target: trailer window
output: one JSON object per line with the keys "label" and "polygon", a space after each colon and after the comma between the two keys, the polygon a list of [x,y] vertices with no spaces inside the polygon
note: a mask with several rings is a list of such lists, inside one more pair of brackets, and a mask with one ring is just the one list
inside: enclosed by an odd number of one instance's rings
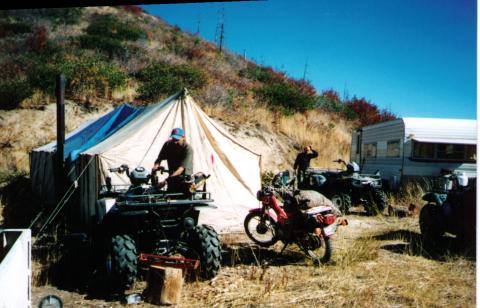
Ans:
{"label": "trailer window", "polygon": [[400,140],[393,140],[387,142],[387,157],[400,157]]}
{"label": "trailer window", "polygon": [[377,157],[377,143],[368,143],[366,144],[365,145],[365,153],[367,158],[373,158]]}
{"label": "trailer window", "polygon": [[431,143],[424,143],[414,142],[414,146],[413,155],[414,158],[423,159],[435,159],[435,144]]}
{"label": "trailer window", "polygon": [[476,162],[476,145],[466,145],[466,157],[467,161],[472,161]]}
{"label": "trailer window", "polygon": [[439,159],[456,160],[461,160],[465,158],[465,147],[464,145],[452,144],[438,144],[437,147],[437,158]]}
{"label": "trailer window", "polygon": [[454,144],[428,143],[414,142],[413,151],[413,158],[418,159],[436,160],[445,161],[476,162],[476,145]]}

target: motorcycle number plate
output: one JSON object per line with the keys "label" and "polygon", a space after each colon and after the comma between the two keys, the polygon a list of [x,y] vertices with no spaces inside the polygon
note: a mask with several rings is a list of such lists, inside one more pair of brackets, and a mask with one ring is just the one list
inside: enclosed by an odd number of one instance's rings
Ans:
{"label": "motorcycle number plate", "polygon": [[332,224],[324,228],[324,232],[325,236],[330,236],[334,234],[336,232],[337,226],[336,224]]}

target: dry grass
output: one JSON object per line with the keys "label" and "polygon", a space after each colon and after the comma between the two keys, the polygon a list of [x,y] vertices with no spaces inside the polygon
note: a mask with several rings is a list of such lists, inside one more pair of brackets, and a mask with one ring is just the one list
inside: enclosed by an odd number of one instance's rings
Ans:
{"label": "dry grass", "polygon": [[[312,167],[333,168],[340,168],[337,163],[332,162],[336,159],[341,158],[347,161],[349,160],[352,124],[332,115],[315,110],[289,115],[273,112],[266,108],[250,103],[246,103],[234,109],[219,105],[207,105],[203,107],[207,114],[228,123],[233,123],[231,131],[236,136],[242,135],[235,132],[246,128],[250,130],[246,138],[241,139],[255,151],[263,155],[263,170],[277,170],[287,167],[291,168],[298,151],[306,145],[312,145],[319,153],[319,157],[311,161]],[[281,144],[273,145],[274,141],[270,141],[265,137],[270,135]],[[271,159],[272,156],[280,155],[281,159]],[[253,139],[255,143],[245,139]]]}
{"label": "dry grass", "polygon": [[[271,249],[262,249],[250,244],[243,234],[224,235],[221,240],[224,245],[224,264],[218,276],[210,281],[200,282],[191,282],[184,285],[181,302],[176,307],[440,307],[471,307],[475,305],[475,262],[460,256],[444,256],[440,259],[431,259],[424,255],[421,247],[418,243],[419,232],[417,218],[366,217],[351,215],[347,217],[350,225],[339,229],[334,239],[333,257],[331,263],[318,267],[314,266],[294,247],[288,247],[282,258],[278,255],[281,245],[277,245]],[[81,294],[57,290],[49,293],[61,295],[68,303],[88,307],[95,307],[107,305],[103,300],[85,300]],[[142,292],[147,283],[140,281],[129,293]],[[47,286],[33,289],[34,298],[49,288]],[[122,307],[120,301],[108,301],[108,307]],[[154,307],[145,302],[139,307]]]}
{"label": "dry grass", "polygon": [[352,224],[340,230],[334,243],[334,263],[315,268],[307,262],[303,264],[288,264],[277,266],[240,265],[223,269],[221,275],[211,282],[188,284],[186,289],[181,307],[203,307],[207,306],[224,307],[261,306],[290,307],[342,307],[346,306],[361,307],[444,307],[448,306],[461,307],[468,307],[475,304],[475,262],[459,257],[451,257],[441,262],[425,258],[420,254],[421,248],[410,248],[418,231],[415,219],[373,218],[351,217]]}
{"label": "dry grass", "polygon": [[[0,111],[0,154],[2,158],[0,161],[0,172],[29,171],[29,162],[28,153],[34,148],[48,143],[56,139],[56,104],[50,104],[41,109],[20,109],[8,111]],[[85,122],[111,109],[111,105],[101,105],[96,112],[87,112],[81,107],[71,102],[67,101],[65,107],[65,113],[66,129],[67,133],[73,130]]]}
{"label": "dry grass", "polygon": [[428,187],[417,182],[409,182],[404,185],[398,193],[386,193],[387,203],[392,205],[406,209],[412,204],[416,205],[418,211],[426,202],[422,199],[423,195],[430,189]]}

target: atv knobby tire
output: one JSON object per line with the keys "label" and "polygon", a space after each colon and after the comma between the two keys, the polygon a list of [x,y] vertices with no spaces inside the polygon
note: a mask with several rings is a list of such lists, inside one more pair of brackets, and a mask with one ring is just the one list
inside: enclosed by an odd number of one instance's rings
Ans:
{"label": "atv knobby tire", "polygon": [[380,213],[382,213],[385,208],[386,204],[386,198],[384,193],[382,189],[374,188],[370,187],[366,193],[366,202],[364,205],[364,207],[368,215],[377,215]]}
{"label": "atv knobby tire", "polygon": [[343,215],[348,214],[349,210],[352,206],[352,203],[350,195],[343,193],[335,193],[330,196],[330,199],[334,205],[335,206],[340,210]]}
{"label": "atv knobby tire", "polygon": [[111,245],[110,250],[107,254],[107,272],[109,275],[109,283],[111,288],[115,291],[122,292],[131,287],[135,281],[137,270],[138,256],[134,240],[128,235],[114,235],[111,239]]}
{"label": "atv knobby tire", "polygon": [[193,230],[189,231],[188,244],[189,248],[188,257],[198,259],[200,260],[200,268],[198,272],[199,279],[210,279],[216,276],[220,269],[222,257],[221,252],[221,247],[217,232],[215,231],[213,227],[206,225],[197,225]]}
{"label": "atv knobby tire", "polygon": [[372,194],[373,192],[373,196],[374,202],[376,205],[377,209],[381,212],[386,208],[386,198],[385,194],[383,190],[378,188],[374,188]]}

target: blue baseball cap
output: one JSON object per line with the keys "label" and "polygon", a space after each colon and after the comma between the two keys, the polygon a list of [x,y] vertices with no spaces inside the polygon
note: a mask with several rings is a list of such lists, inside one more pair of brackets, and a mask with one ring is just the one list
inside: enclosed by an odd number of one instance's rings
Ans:
{"label": "blue baseball cap", "polygon": [[171,138],[177,140],[179,140],[186,135],[183,129],[181,128],[174,128],[171,133],[170,139]]}

